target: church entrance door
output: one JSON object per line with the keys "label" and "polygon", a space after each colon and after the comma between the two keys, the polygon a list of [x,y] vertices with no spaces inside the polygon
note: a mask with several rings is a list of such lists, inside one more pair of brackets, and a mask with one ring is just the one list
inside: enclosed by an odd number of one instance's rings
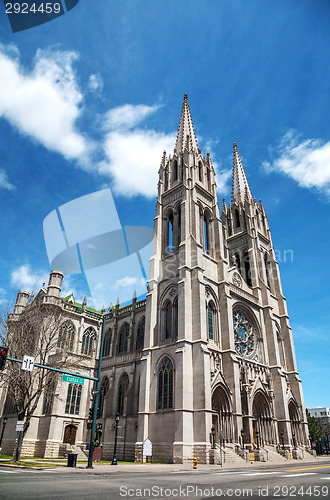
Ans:
{"label": "church entrance door", "polygon": [[63,443],[66,444],[75,445],[77,427],[71,424],[65,427],[64,434]]}

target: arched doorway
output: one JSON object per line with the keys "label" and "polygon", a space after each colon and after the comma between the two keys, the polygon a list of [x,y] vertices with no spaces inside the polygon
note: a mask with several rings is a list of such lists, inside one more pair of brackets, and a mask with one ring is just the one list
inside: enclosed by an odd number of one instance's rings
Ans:
{"label": "arched doorway", "polygon": [[218,442],[218,434],[220,431],[222,435],[225,442],[233,442],[233,419],[231,405],[230,400],[225,390],[222,386],[217,386],[213,393],[212,400],[212,424],[215,428],[215,434],[216,442]]}
{"label": "arched doorway", "polygon": [[290,422],[291,426],[292,440],[293,440],[292,445],[295,446],[294,439],[295,439],[296,444],[302,444],[303,442],[301,428],[301,421],[299,415],[299,409],[297,404],[295,401],[291,400],[288,406]]}
{"label": "arched doorway", "polygon": [[259,445],[264,446],[262,445],[270,444],[274,442],[273,430],[272,425],[272,420],[269,403],[264,393],[259,390],[255,395],[253,402],[252,409],[253,421],[252,419],[253,429],[253,440],[255,445],[257,445],[257,439],[256,432],[259,431]]}
{"label": "arched doorway", "polygon": [[70,424],[65,427],[64,432],[63,443],[66,444],[75,445],[77,427],[75,425],[71,424]]}

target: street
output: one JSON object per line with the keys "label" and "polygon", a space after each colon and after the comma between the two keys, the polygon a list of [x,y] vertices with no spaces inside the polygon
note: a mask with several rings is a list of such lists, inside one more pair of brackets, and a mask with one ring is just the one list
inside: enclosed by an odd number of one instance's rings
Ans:
{"label": "street", "polygon": [[62,468],[36,470],[0,467],[0,498],[8,500],[15,499],[56,499],[60,498],[81,500],[94,498],[117,500],[125,498],[137,499],[162,498],[172,499],[177,498],[202,499],[235,498],[246,497],[254,499],[267,498],[271,499],[284,498],[330,498],[330,460],[317,463],[290,463],[283,465],[256,465],[235,469],[220,469],[216,466],[195,470],[176,470],[174,465],[150,465],[150,470],[143,469],[139,470],[139,465],[129,466],[107,467],[101,470],[96,466],[94,470]]}

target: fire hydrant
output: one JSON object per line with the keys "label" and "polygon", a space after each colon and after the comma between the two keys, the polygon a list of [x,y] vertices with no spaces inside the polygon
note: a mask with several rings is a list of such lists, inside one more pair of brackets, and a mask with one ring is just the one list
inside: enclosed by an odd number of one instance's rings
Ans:
{"label": "fire hydrant", "polygon": [[197,466],[198,462],[196,457],[194,457],[193,462],[193,469],[197,469]]}

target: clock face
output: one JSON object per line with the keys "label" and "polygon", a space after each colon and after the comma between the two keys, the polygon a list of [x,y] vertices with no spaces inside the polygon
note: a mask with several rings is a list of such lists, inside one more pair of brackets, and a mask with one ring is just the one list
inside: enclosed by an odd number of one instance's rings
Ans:
{"label": "clock face", "polygon": [[234,333],[235,339],[235,347],[237,352],[243,356],[250,355],[253,351],[255,342],[254,331],[253,327],[249,322],[243,313],[236,309],[233,314]]}

